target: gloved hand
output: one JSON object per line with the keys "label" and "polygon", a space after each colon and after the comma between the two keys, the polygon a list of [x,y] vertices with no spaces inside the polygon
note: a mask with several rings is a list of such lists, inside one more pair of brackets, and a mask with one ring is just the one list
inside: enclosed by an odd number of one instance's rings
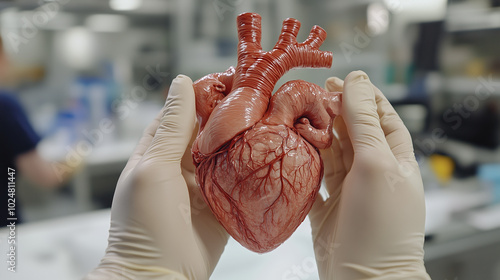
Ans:
{"label": "gloved hand", "polygon": [[119,178],[113,200],[108,245],[105,255],[98,267],[84,279],[142,279],[208,279],[215,267],[223,251],[228,239],[228,234],[214,217],[200,194],[195,182],[193,165],[190,152],[190,146],[196,135],[195,126],[195,97],[191,79],[180,74],[172,83],[165,105],[157,119],[146,129],[142,138]]}
{"label": "gloved hand", "polygon": [[326,90],[331,91],[343,91],[341,115],[334,120],[334,128],[337,135],[330,149],[321,151],[325,169],[324,181],[330,198],[324,199],[319,195],[309,215],[311,223],[314,247],[320,278],[345,280],[354,279],[430,279],[424,267],[423,256],[425,206],[422,182],[417,162],[414,157],[412,142],[408,131],[394,109],[380,91],[370,81],[364,72],[356,71],[349,74],[344,82],[337,78],[329,78],[326,82]]}

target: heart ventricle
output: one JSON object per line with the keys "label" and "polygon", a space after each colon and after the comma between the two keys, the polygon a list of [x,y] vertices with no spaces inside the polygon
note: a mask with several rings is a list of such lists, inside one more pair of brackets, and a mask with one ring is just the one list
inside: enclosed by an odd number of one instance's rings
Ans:
{"label": "heart ventricle", "polygon": [[213,156],[205,160],[197,167],[197,178],[204,197],[207,203],[216,217],[230,234],[242,245],[255,252],[267,252],[277,247],[291,235],[304,219],[310,209],[319,189],[323,170],[321,158],[315,148],[289,128],[283,125],[271,126],[260,123],[243,133]]}

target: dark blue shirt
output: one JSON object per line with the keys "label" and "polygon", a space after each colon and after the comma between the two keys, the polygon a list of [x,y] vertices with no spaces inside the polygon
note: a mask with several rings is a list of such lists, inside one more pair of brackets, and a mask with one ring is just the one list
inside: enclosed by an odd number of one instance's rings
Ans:
{"label": "dark blue shirt", "polygon": [[[8,197],[8,168],[12,168],[16,169],[15,175],[17,184],[18,171],[15,165],[15,159],[20,155],[35,149],[40,139],[40,138],[34,130],[20,104],[14,96],[4,92],[0,92],[0,161],[1,173],[4,178],[4,183],[0,188],[0,226],[4,226],[8,224],[7,220],[8,214],[8,199],[12,197]],[[19,213],[19,201],[16,196],[15,205],[16,203],[16,214]],[[18,222],[20,218],[17,214]]]}

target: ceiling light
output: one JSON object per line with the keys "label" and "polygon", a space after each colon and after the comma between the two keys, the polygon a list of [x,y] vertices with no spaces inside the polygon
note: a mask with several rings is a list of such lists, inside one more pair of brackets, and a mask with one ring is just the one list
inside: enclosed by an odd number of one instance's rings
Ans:
{"label": "ceiling light", "polygon": [[386,7],[382,4],[378,3],[373,3],[368,6],[367,11],[367,26],[369,30],[372,35],[377,35],[384,34],[388,30],[389,24],[389,12]]}
{"label": "ceiling light", "polygon": [[85,69],[89,67],[93,64],[95,57],[96,47],[94,38],[91,32],[87,29],[83,27],[73,27],[59,34],[56,44],[60,49],[60,53],[69,66],[78,69]]}
{"label": "ceiling light", "polygon": [[114,10],[123,11],[130,10],[134,10],[140,7],[142,3],[142,0],[110,0],[109,4],[112,9]]}

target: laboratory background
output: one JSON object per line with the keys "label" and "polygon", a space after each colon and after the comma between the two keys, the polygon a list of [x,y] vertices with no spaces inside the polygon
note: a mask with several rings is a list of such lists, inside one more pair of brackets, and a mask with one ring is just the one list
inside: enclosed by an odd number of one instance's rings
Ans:
{"label": "laboratory background", "polygon": [[[210,73],[223,71],[236,63],[236,16],[243,12],[256,12],[262,16],[262,45],[264,50],[270,50],[277,40],[283,20],[289,17],[297,18],[302,24],[298,39],[304,41],[313,25],[319,25],[327,31],[327,38],[320,50],[333,51],[333,66],[329,69],[294,69],[280,79],[276,88],[290,79],[302,79],[323,86],[326,79],[332,76],[343,78],[352,70],[364,70],[391,102],[411,133],[425,188],[426,220],[425,266],[433,280],[500,280],[500,0],[488,0],[181,0],[0,0],[0,30],[5,58],[2,64],[0,87],[18,100],[35,131],[42,139],[36,148],[43,160],[61,175],[59,186],[48,187],[19,173],[16,178],[16,195],[24,222],[16,226],[17,248],[17,272],[7,271],[8,228],[0,228],[0,279],[36,279],[67,280],[79,279],[98,264],[106,247],[112,198],[119,175],[147,124],[151,122],[163,105],[171,82],[179,74],[186,74],[194,80]],[[307,218],[288,241],[271,253],[253,254],[231,238],[211,279],[319,279],[313,253],[309,222]]]}

